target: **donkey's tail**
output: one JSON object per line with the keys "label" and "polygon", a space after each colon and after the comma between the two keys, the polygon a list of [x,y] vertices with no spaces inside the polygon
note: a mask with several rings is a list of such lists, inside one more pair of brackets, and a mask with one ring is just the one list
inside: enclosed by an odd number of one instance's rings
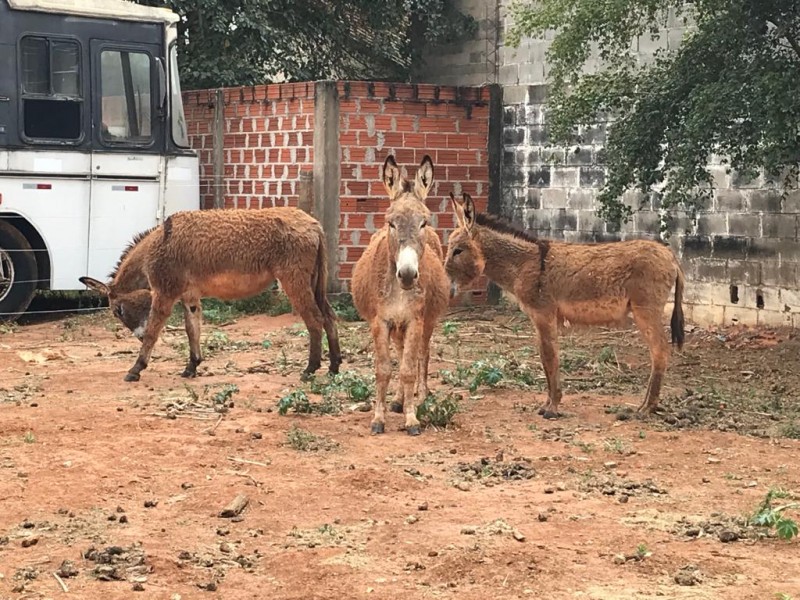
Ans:
{"label": "donkey's tail", "polygon": [[683,271],[679,264],[677,274],[675,285],[675,289],[674,306],[671,319],[671,335],[672,343],[677,345],[680,351],[683,347],[685,337],[684,324],[685,326],[682,304],[685,279]]}
{"label": "donkey's tail", "polygon": [[328,280],[326,238],[324,232],[320,232],[319,242],[316,259],[315,270],[312,280],[315,298],[318,307],[322,314],[325,321],[336,321],[336,315],[329,302],[327,296],[327,288]]}

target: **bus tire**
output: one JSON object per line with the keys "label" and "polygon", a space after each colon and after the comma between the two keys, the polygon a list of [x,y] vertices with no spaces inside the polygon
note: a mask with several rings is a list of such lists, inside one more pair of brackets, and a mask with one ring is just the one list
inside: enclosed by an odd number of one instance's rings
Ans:
{"label": "bus tire", "polygon": [[0,322],[16,320],[28,307],[37,289],[38,270],[35,255],[29,242],[21,232],[7,222],[0,221]]}

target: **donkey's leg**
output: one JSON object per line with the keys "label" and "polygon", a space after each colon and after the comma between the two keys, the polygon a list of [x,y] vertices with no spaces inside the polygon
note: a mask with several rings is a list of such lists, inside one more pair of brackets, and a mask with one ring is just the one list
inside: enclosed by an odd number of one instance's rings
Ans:
{"label": "donkey's leg", "polygon": [[427,382],[430,356],[430,350],[431,340],[436,323],[436,320],[430,319],[431,322],[425,321],[423,328],[419,366],[419,370],[417,386],[417,399],[420,404],[424,402],[428,395],[429,391]]}
{"label": "donkey's leg", "polygon": [[184,297],[182,301],[184,312],[185,327],[189,343],[189,361],[181,376],[188,378],[196,377],[197,373],[197,367],[203,360],[200,341],[200,333],[202,316],[201,303],[199,298],[189,297]]}
{"label": "donkey's leg", "polygon": [[559,361],[558,322],[556,310],[543,312],[532,312],[530,316],[537,331],[539,342],[540,356],[548,384],[548,401],[537,411],[545,418],[550,419],[559,417],[558,408],[562,395],[559,373]]}
{"label": "donkey's leg", "polygon": [[329,373],[334,374],[334,375],[339,373],[339,369],[342,362],[342,358],[338,333],[338,329],[335,320],[332,318],[324,318],[324,328],[328,341],[330,366],[329,367]]}
{"label": "donkey's leg", "polygon": [[388,324],[378,317],[370,325],[374,346],[374,356],[376,375],[376,395],[373,419],[371,425],[371,431],[374,435],[383,433],[385,428],[385,400],[392,369],[390,349],[390,334]]}
{"label": "donkey's leg", "polygon": [[164,326],[170,315],[172,308],[175,303],[176,299],[172,298],[167,299],[158,294],[153,291],[153,299],[148,319],[139,354],[133,367],[129,370],[124,379],[128,382],[138,381],[140,378],[140,372],[147,368],[153,348]]}
{"label": "donkey's leg", "polygon": [[[403,327],[396,327],[392,330],[391,337],[394,342],[399,362],[402,361],[402,358],[404,351],[406,329]],[[398,379],[396,392],[395,393],[395,399],[389,404],[389,411],[400,414],[403,414],[405,400],[402,382]]]}
{"label": "donkey's leg", "polygon": [[292,305],[297,311],[303,320],[309,333],[309,354],[308,365],[301,376],[303,380],[307,379],[321,367],[322,343],[321,345],[324,322],[323,316],[316,302],[313,291],[309,283],[294,277],[279,280]]}
{"label": "donkey's leg", "polygon": [[632,305],[631,309],[634,320],[649,348],[651,359],[651,372],[647,390],[644,400],[637,410],[641,413],[652,413],[657,407],[664,374],[668,363],[669,345],[664,329],[661,323],[662,310],[648,307],[639,307]]}
{"label": "donkey's leg", "polygon": [[400,379],[403,390],[406,433],[415,437],[421,433],[420,424],[416,415],[417,404],[415,395],[419,373],[419,363],[422,352],[423,326],[421,322],[412,322],[407,328],[403,354],[400,360]]}

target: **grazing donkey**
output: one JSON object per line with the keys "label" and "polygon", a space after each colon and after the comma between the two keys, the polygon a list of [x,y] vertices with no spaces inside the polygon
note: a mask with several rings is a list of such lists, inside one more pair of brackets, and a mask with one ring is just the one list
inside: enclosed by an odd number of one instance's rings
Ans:
{"label": "grazing donkey", "polygon": [[620,322],[630,313],[649,347],[652,365],[647,392],[638,412],[652,413],[657,406],[669,350],[661,319],[671,288],[675,285],[674,307],[671,322],[672,341],[681,349],[684,341],[684,320],[682,308],[684,276],[679,263],[669,248],[654,241],[642,240],[593,244],[569,243],[538,239],[494,217],[476,213],[472,199],[467,193],[460,202],[450,193],[458,224],[449,238],[446,271],[460,285],[467,284],[483,273],[507,292],[513,294],[532,321],[538,333],[540,353],[548,385],[548,400],[538,412],[546,418],[556,418],[562,394],[559,378],[558,353],[558,326],[565,318],[572,323],[590,325],[612,324]]}
{"label": "grazing donkey", "polygon": [[308,364],[304,372],[305,378],[321,366],[323,327],[327,335],[330,352],[330,373],[338,373],[341,357],[335,315],[326,297],[327,277],[327,258],[325,234],[319,222],[302,210],[285,207],[272,208],[188,211],[173,214],[160,226],[138,235],[123,253],[108,285],[86,276],[79,279],[82,283],[108,296],[113,313],[143,342],[137,360],[125,377],[125,381],[138,381],[142,370],[147,367],[153,347],[176,302],[180,300],[185,308],[185,325],[190,347],[190,358],[182,376],[193,378],[202,359],[200,342],[201,298],[212,297],[224,300],[234,300],[256,295],[277,279],[308,328],[310,344]]}
{"label": "grazing donkey", "polygon": [[382,177],[391,204],[386,214],[386,225],[373,235],[369,245],[355,266],[352,279],[352,296],[358,312],[368,321],[374,342],[377,394],[371,430],[374,434],[384,433],[385,423],[385,400],[392,369],[390,353],[390,338],[394,340],[400,363],[400,382],[397,399],[390,407],[393,412],[405,412],[405,427],[408,435],[420,435],[420,425],[416,415],[415,393],[421,403],[428,394],[427,379],[431,337],[436,324],[448,307],[450,284],[444,269],[442,247],[437,233],[429,226],[430,212],[424,202],[432,186],[434,173],[432,160],[426,154],[420,165],[413,185],[402,176],[392,155],[383,162]]}

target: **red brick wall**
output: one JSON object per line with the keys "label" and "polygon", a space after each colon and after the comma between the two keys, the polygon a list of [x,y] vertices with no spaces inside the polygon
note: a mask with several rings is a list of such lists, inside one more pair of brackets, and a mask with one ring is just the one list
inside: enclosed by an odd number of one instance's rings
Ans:
{"label": "red brick wall", "polygon": [[[274,206],[297,206],[297,184],[301,168],[311,170],[313,163],[314,83],[276,84],[224,89],[224,187],[225,207],[254,208]],[[203,208],[213,207],[213,162],[214,90],[189,91],[183,95],[191,145],[200,153],[200,190]]]}
{"label": "red brick wall", "polygon": [[[368,245],[371,234],[384,225],[384,215],[389,203],[380,175],[381,166],[388,155],[393,153],[401,168],[406,168],[408,177],[413,178],[423,157],[428,153],[434,162],[435,182],[427,202],[443,244],[455,224],[449,196],[450,191],[460,194],[462,190],[472,194],[480,211],[486,209],[488,197],[487,143],[488,139],[488,88],[460,88],[423,85],[352,82],[338,82],[340,116],[339,136],[341,165],[339,278],[349,280],[355,263]],[[486,285],[479,285],[473,296],[477,300],[485,293]]]}
{"label": "red brick wall", "polygon": [[[448,194],[466,191],[474,197],[479,210],[486,210],[488,199],[488,160],[489,88],[467,88],[360,82],[338,82],[340,178],[339,255],[338,277],[347,287],[354,265],[376,230],[382,227],[388,201],[379,173],[386,156],[391,153],[412,179],[425,153],[434,161],[435,183],[427,202],[444,245],[455,223]],[[251,207],[297,205],[297,186],[300,169],[313,169],[314,83],[300,83],[224,89],[224,187],[225,207]],[[184,100],[192,145],[200,154],[203,207],[213,206],[213,144],[214,90],[185,92]],[[480,281],[468,300],[483,302],[487,285]]]}

